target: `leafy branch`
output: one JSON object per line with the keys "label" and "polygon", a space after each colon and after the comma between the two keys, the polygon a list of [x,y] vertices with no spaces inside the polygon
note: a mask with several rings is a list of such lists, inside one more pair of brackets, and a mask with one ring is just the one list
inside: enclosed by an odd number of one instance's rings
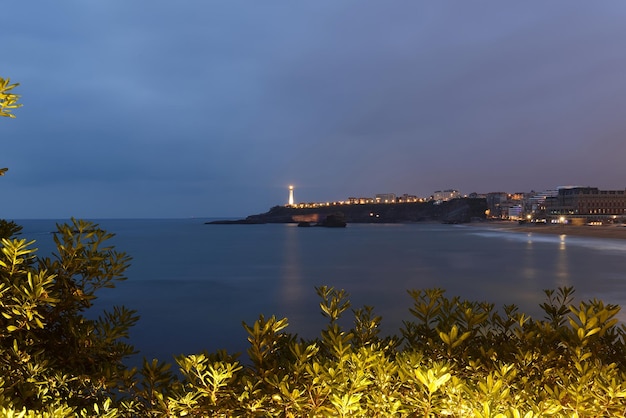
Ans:
{"label": "leafy branch", "polygon": [[19,86],[19,83],[10,84],[10,78],[3,79],[5,78],[0,77],[0,116],[15,118],[11,111],[22,106],[22,104],[17,103],[20,97],[20,95],[15,94],[11,92],[15,87]]}

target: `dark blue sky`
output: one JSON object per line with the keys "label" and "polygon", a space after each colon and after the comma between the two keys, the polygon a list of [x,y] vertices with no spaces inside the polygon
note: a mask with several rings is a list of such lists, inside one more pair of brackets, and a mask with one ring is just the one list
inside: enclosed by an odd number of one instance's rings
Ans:
{"label": "dark blue sky", "polygon": [[212,0],[160,1],[46,1],[40,0],[3,4],[3,40],[0,75],[20,84],[23,107],[15,112],[17,119],[0,119],[0,166],[11,169],[0,181],[2,195],[1,218],[202,217],[236,217],[262,212],[274,205],[286,203],[288,184],[296,185],[296,201],[323,201],[385,193],[429,195],[437,189],[456,188],[463,193],[542,190],[572,184],[622,190],[626,185],[626,116],[626,1],[419,1],[317,0],[313,2]]}

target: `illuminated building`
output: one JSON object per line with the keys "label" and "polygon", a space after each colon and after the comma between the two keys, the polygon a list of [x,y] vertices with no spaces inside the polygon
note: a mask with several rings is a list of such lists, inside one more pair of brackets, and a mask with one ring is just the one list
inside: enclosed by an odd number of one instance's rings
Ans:
{"label": "illuminated building", "polygon": [[523,210],[522,205],[517,204],[519,205],[514,205],[509,207],[508,210],[508,218],[512,220],[517,220],[522,219],[522,214]]}
{"label": "illuminated building", "polygon": [[546,217],[554,219],[560,219],[563,215],[574,222],[601,221],[620,219],[626,217],[626,190],[600,190],[594,187],[559,187],[556,196],[545,198],[545,205]]}
{"label": "illuminated building", "polygon": [[436,201],[440,202],[462,197],[459,191],[454,189],[448,189],[443,191],[439,190],[434,192],[433,195],[433,200]]}
{"label": "illuminated building", "polygon": [[395,203],[396,201],[396,195],[392,193],[387,193],[385,194],[376,194],[375,197],[375,202],[378,203]]}
{"label": "illuminated building", "polygon": [[373,203],[375,199],[363,197],[349,197],[348,199],[348,203],[351,204],[364,204]]}
{"label": "illuminated building", "polygon": [[405,193],[400,197],[397,198],[398,202],[406,203],[413,202],[417,202],[419,201],[418,197],[414,195],[410,195]]}
{"label": "illuminated building", "polygon": [[536,216],[545,216],[545,200],[549,197],[554,197],[559,193],[556,189],[539,192],[532,192],[526,200],[526,212],[532,214]]}

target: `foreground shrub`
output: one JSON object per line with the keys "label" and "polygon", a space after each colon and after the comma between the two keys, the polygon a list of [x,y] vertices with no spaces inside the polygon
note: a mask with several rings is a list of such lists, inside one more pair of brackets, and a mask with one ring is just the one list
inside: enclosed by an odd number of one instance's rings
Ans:
{"label": "foreground shrub", "polygon": [[624,329],[615,318],[620,308],[595,300],[572,305],[573,288],[546,291],[547,301],[541,305],[547,316],[542,320],[533,320],[510,305],[497,312],[491,304],[445,297],[442,289],[414,290],[409,292],[413,300],[412,318],[404,323],[400,337],[383,337],[379,335],[380,317],[373,316],[371,307],[354,310],[354,328],[345,331],[338,324],[338,319],[350,306],[345,292],[320,286],[321,308],[330,321],[318,340],[302,341],[285,332],[287,321],[261,317],[252,326],[243,324],[249,335],[251,364],[245,367],[224,353],[179,357],[177,361],[183,375],[182,386],[168,395],[164,407],[168,414],[199,416],[349,416],[376,417],[398,416],[503,417],[578,416],[624,416],[626,412]]}
{"label": "foreground shrub", "polygon": [[113,287],[115,282],[123,279],[130,258],[105,244],[111,235],[91,223],[73,220],[71,224],[59,225],[54,238],[57,251],[51,258],[35,258],[34,242],[16,238],[21,228],[11,222],[0,221],[1,242],[0,267],[0,405],[17,410],[47,411],[52,416],[73,416],[78,410],[87,415],[100,414],[111,409],[113,396],[132,385],[133,375],[122,362],[135,351],[125,341],[129,329],[139,318],[134,312],[120,307],[93,320],[84,315],[92,305],[97,291],[104,287]]}
{"label": "foreground shrub", "polygon": [[[253,324],[244,324],[250,345],[245,363],[237,355],[221,351],[177,357],[178,374],[168,363],[145,360],[140,370],[126,368],[123,360],[135,351],[125,340],[138,315],[120,306],[92,321],[86,315],[101,287],[112,287],[123,275],[130,259],[105,243],[112,236],[90,222],[73,221],[68,225],[59,225],[54,238],[58,251],[50,258],[37,258],[31,242],[15,237],[21,230],[16,224],[0,222],[1,243],[0,266],[0,416],[207,417],[299,417],[304,416],[397,417],[601,417],[626,415],[626,369],[625,328],[616,320],[620,307],[596,300],[574,303],[572,287],[545,291],[544,319],[533,319],[511,305],[496,309],[493,304],[446,296],[442,289],[410,290],[410,315],[396,335],[381,335],[381,319],[370,306],[351,310],[347,292],[324,286],[317,288],[322,313],[329,320],[317,339],[303,340],[287,331],[287,320],[261,316]],[[351,328],[342,327],[348,313],[353,317]]]}

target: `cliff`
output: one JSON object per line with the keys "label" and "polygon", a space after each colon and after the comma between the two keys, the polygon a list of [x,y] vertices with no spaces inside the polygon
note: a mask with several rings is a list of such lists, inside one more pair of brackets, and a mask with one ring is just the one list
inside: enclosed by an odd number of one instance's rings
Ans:
{"label": "cliff", "polygon": [[313,208],[298,208],[283,206],[272,207],[268,212],[249,216],[240,220],[210,222],[214,224],[255,224],[264,223],[321,222],[330,215],[340,214],[347,223],[394,223],[431,221],[449,223],[464,223],[476,218],[485,220],[485,211],[487,207],[485,199],[477,199],[461,198],[439,203],[431,202],[402,203],[392,204],[361,204],[341,205]]}

